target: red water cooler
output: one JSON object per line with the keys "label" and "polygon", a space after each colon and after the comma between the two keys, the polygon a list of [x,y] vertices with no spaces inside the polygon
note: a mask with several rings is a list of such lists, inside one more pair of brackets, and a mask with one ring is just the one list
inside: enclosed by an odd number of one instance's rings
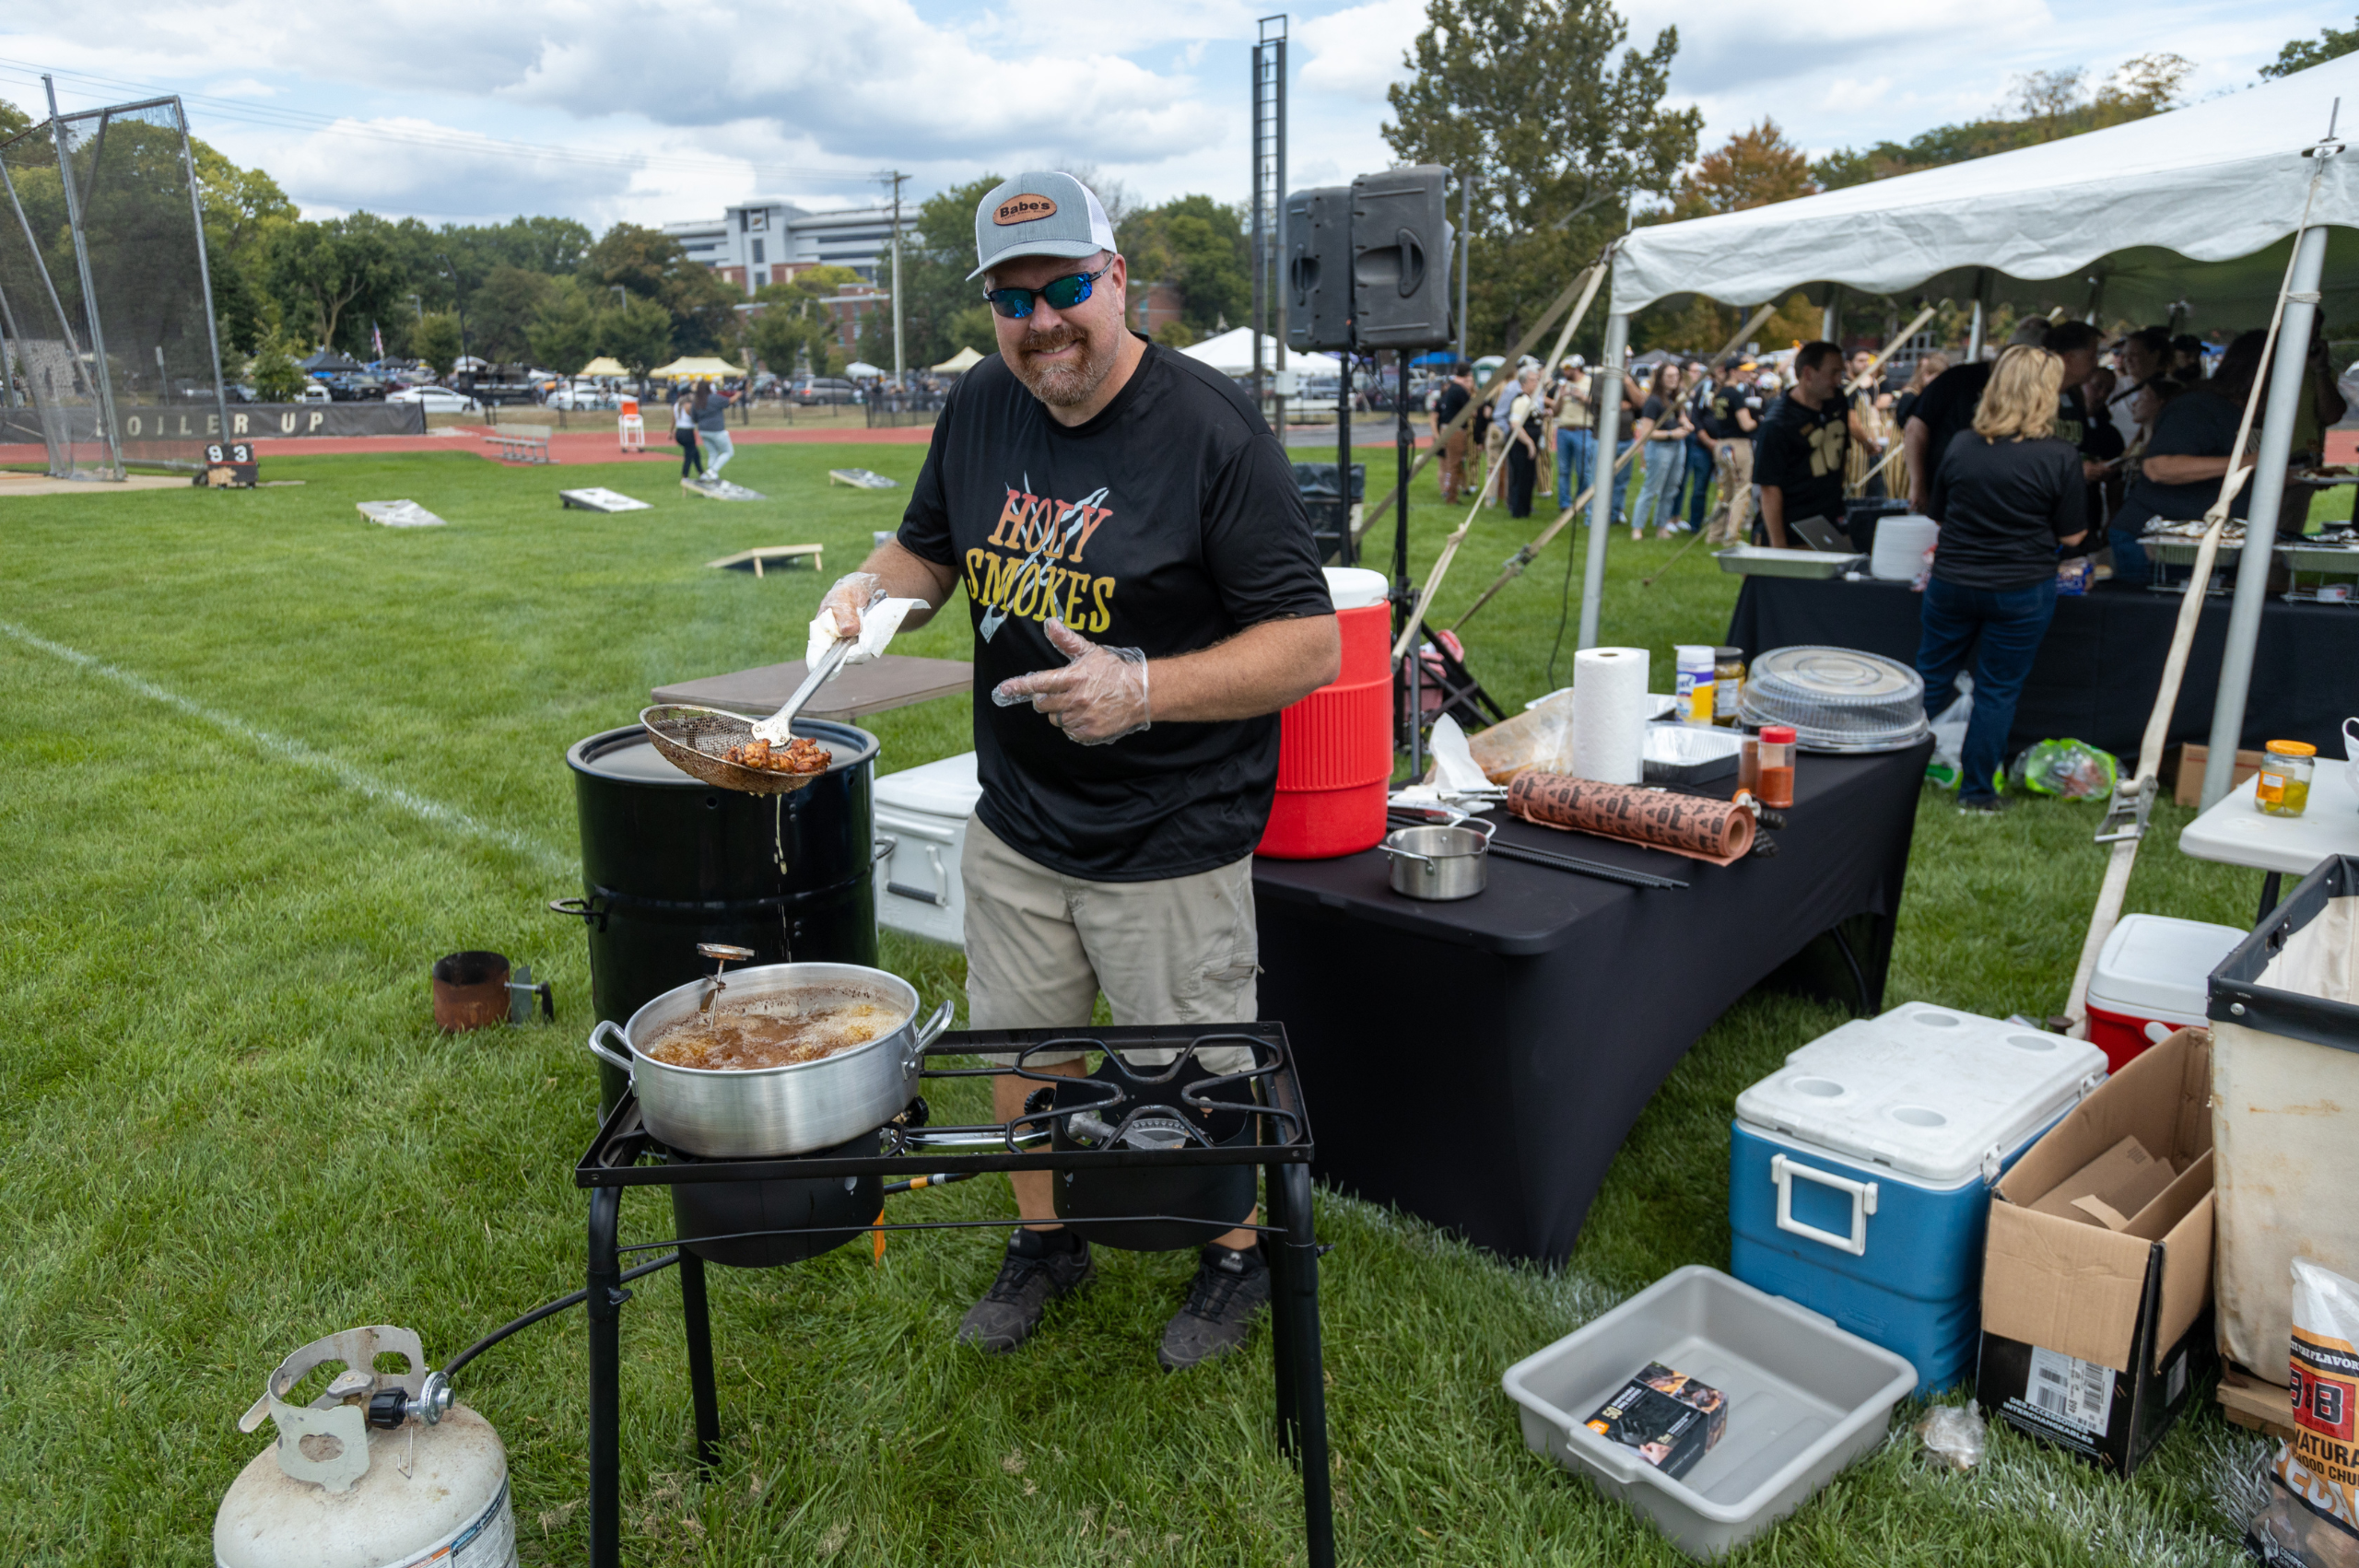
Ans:
{"label": "red water cooler", "polygon": [[1339,857],[1373,848],[1386,833],[1386,805],[1393,763],[1391,724],[1391,678],[1389,653],[1391,617],[1382,574],[1364,568],[1329,568],[1327,573],[1343,641],[1339,679],[1283,710],[1281,750],[1275,799],[1258,852],[1273,858],[1307,860]]}

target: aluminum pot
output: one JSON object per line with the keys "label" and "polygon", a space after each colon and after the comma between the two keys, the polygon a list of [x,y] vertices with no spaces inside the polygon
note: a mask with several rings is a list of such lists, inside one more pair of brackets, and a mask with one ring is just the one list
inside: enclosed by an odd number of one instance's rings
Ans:
{"label": "aluminum pot", "polygon": [[716,1007],[726,1007],[798,993],[885,1004],[905,1014],[900,1026],[859,1046],[811,1061],[749,1071],[698,1070],[655,1061],[643,1052],[665,1030],[694,1016],[715,987],[710,978],[679,986],[647,1001],[620,1027],[603,1020],[589,1036],[591,1053],[629,1074],[647,1129],[668,1148],[709,1158],[775,1157],[827,1149],[880,1127],[907,1107],[918,1092],[922,1051],[948,1027],[956,1008],[946,1000],[921,1025],[917,1019],[921,998],[907,981],[882,970],[849,964],[799,963],[758,966],[729,973]]}
{"label": "aluminum pot", "polygon": [[1408,897],[1430,901],[1449,901],[1470,897],[1485,890],[1487,878],[1487,848],[1496,825],[1486,822],[1456,825],[1422,825],[1395,829],[1378,847],[1390,859],[1390,881],[1392,890]]}

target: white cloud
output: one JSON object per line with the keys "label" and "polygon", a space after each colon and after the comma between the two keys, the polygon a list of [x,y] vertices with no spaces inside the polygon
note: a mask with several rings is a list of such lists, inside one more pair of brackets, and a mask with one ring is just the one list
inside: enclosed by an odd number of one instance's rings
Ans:
{"label": "white cloud", "polygon": [[1302,22],[1297,35],[1308,48],[1298,78],[1303,89],[1381,105],[1388,87],[1408,76],[1403,55],[1425,24],[1426,0],[1372,0]]}

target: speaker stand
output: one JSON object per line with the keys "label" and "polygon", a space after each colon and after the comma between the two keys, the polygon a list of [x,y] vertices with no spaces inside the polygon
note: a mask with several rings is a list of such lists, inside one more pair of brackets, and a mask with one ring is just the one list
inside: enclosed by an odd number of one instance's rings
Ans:
{"label": "speaker stand", "polygon": [[[1409,356],[1405,350],[1396,349],[1397,475],[1394,506],[1396,523],[1394,549],[1394,635],[1396,639],[1406,627],[1413,610],[1414,591],[1410,577],[1409,541],[1409,483],[1413,466],[1414,439],[1409,405]],[[1416,646],[1410,647],[1396,672],[1396,686],[1405,685],[1406,701],[1401,705],[1405,732],[1401,745],[1409,755],[1411,779],[1423,778],[1421,661]]]}

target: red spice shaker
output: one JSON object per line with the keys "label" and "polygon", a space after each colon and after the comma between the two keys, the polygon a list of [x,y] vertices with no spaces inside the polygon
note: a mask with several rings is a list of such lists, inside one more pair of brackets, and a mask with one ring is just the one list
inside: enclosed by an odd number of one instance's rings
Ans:
{"label": "red spice shaker", "polygon": [[1758,740],[1758,776],[1757,797],[1764,807],[1777,809],[1788,808],[1792,805],[1797,734],[1794,727],[1770,724],[1762,728]]}

